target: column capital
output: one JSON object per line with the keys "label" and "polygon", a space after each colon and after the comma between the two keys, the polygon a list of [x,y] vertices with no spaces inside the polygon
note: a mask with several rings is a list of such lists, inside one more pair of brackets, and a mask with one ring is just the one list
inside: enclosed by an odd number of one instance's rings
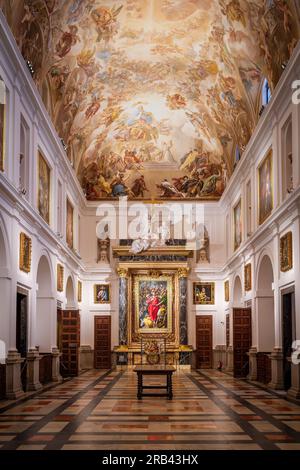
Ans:
{"label": "column capital", "polygon": [[178,268],[178,275],[179,279],[183,278],[187,278],[189,273],[189,268]]}
{"label": "column capital", "polygon": [[128,269],[122,268],[118,267],[120,268],[117,268],[117,272],[120,278],[127,278],[128,276]]}

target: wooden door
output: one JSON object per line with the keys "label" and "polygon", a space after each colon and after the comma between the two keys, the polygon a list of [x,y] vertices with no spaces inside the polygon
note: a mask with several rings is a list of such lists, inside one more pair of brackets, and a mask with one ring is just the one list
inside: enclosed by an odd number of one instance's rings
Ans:
{"label": "wooden door", "polygon": [[94,367],[97,369],[111,369],[111,316],[95,316],[94,323]]}
{"label": "wooden door", "polygon": [[226,348],[228,348],[230,344],[230,315],[228,314],[226,314]]}
{"label": "wooden door", "polygon": [[74,376],[78,375],[79,369],[79,358],[80,336],[80,316],[78,310],[58,310],[58,321],[59,327],[58,331],[60,336],[58,339],[58,344],[60,345],[62,354],[61,361],[61,374],[64,376]]}
{"label": "wooden door", "polygon": [[291,386],[291,364],[290,359],[292,352],[292,345],[294,338],[293,334],[294,326],[293,309],[294,311],[294,292],[290,292],[282,295],[282,320],[283,342],[283,364],[284,386],[285,390],[288,390]]}
{"label": "wooden door", "polygon": [[234,377],[246,377],[249,372],[249,358],[247,354],[251,346],[252,341],[251,336],[251,309],[242,309],[233,309],[233,349],[234,371]]}
{"label": "wooden door", "polygon": [[207,369],[212,367],[212,330],[213,324],[212,319],[212,315],[202,315],[196,317],[196,367],[198,368]]}

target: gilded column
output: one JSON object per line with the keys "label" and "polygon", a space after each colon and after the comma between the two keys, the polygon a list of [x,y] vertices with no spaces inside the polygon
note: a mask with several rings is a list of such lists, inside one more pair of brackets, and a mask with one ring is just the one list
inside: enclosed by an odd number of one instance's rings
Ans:
{"label": "gilded column", "polygon": [[119,276],[119,344],[126,345],[128,341],[127,334],[127,321],[128,299],[128,271],[122,268],[118,268],[117,272]]}
{"label": "gilded column", "polygon": [[188,344],[187,323],[187,284],[188,268],[178,268],[179,288],[179,319],[180,329],[179,333],[180,337],[180,345]]}

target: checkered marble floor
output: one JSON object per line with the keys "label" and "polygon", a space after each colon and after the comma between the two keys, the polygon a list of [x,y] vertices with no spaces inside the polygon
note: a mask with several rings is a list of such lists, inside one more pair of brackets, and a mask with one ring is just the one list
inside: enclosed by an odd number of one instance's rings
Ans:
{"label": "checkered marble floor", "polygon": [[[146,397],[139,402],[136,398],[136,375],[129,371],[99,371],[93,370],[62,384],[14,403],[10,402],[0,402],[0,450],[79,450],[131,449],[138,450],[186,450],[220,450],[300,450],[300,406],[271,392],[244,381],[234,379],[230,376],[217,371],[193,371],[189,373],[178,370],[173,377],[173,385],[174,397],[172,401],[159,397]],[[145,379],[149,384],[162,383],[164,378],[149,377]]]}

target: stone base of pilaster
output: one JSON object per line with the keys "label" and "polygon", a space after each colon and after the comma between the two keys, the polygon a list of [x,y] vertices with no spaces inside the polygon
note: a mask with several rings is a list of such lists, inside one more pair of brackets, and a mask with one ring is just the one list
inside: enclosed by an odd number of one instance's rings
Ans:
{"label": "stone base of pilaster", "polygon": [[287,391],[287,396],[296,399],[300,399],[300,364],[295,364],[291,363],[291,388]]}
{"label": "stone base of pilaster", "polygon": [[256,381],[257,379],[257,348],[255,347],[251,347],[248,353],[249,359],[249,373],[247,377],[248,380]]}
{"label": "stone base of pilaster", "polygon": [[268,385],[268,388],[269,387],[276,390],[282,390],[284,389],[283,368],[283,356],[281,348],[274,348],[273,351],[270,356],[271,362],[271,367],[272,377],[271,381]]}
{"label": "stone base of pilaster", "polygon": [[226,345],[216,345],[216,346],[213,350],[213,368],[215,369],[219,369],[217,368],[221,367],[221,369],[225,369],[226,363]]}
{"label": "stone base of pilaster", "polygon": [[15,350],[9,350],[7,355],[6,362],[6,397],[13,400],[17,399],[23,396],[24,394],[21,381],[21,366],[24,361],[19,353]]}
{"label": "stone base of pilaster", "polygon": [[93,369],[94,365],[94,353],[91,346],[89,345],[81,345],[79,349],[79,371],[91,369]]}
{"label": "stone base of pilaster", "polygon": [[226,350],[226,366],[225,368],[226,372],[233,372],[233,348],[232,346],[228,346]]}
{"label": "stone base of pilaster", "polygon": [[39,361],[41,360],[41,356],[40,356],[38,351],[34,348],[28,350],[27,357],[27,385],[26,387],[28,391],[34,391],[39,390],[43,387],[42,386],[39,380]]}
{"label": "stone base of pilaster", "polygon": [[58,348],[52,348],[52,381],[55,382],[62,382],[62,377],[60,373],[60,360],[61,354]]}

